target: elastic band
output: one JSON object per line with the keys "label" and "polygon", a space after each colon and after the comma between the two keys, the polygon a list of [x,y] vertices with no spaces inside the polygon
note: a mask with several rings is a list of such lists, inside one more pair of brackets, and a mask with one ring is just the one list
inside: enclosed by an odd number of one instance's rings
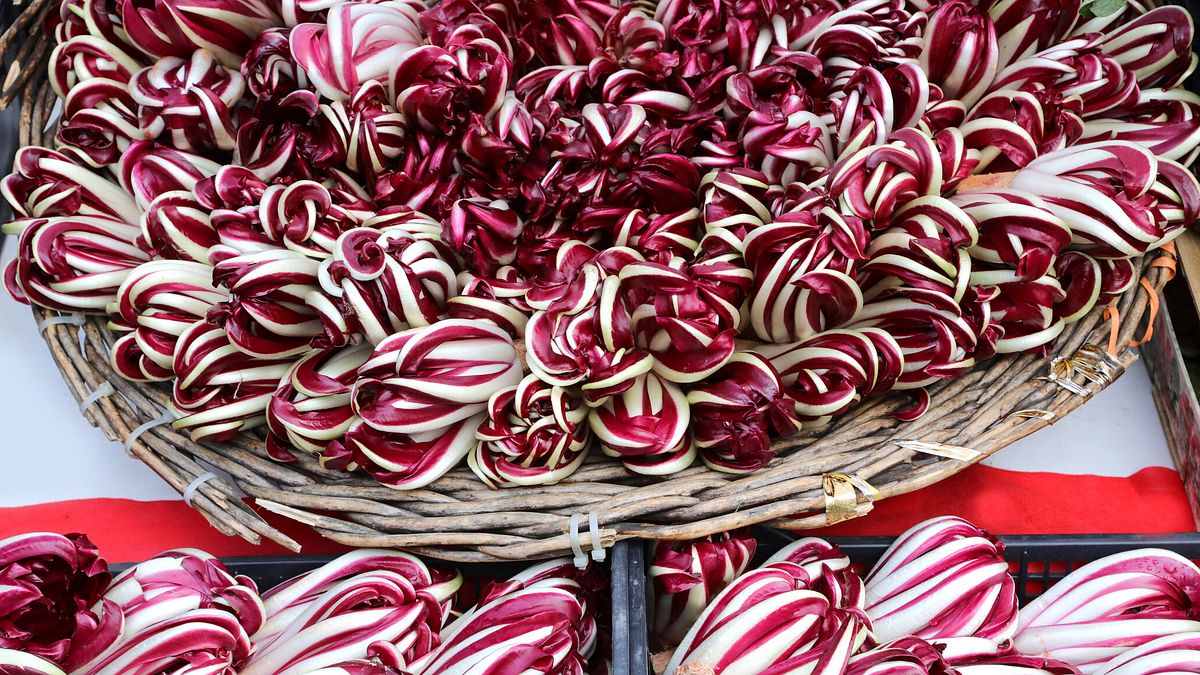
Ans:
{"label": "elastic band", "polygon": [[1163,268],[1167,270],[1167,281],[1173,280],[1177,273],[1177,254],[1175,242],[1171,242],[1161,248],[1163,255],[1158,257],[1150,263],[1150,267]]}
{"label": "elastic band", "polygon": [[165,411],[160,417],[146,422],[133,429],[123,444],[126,454],[132,456],[132,447],[139,437],[147,431],[155,427],[170,423],[174,421],[174,415],[169,411]]}
{"label": "elastic band", "polygon": [[39,321],[37,325],[39,332],[43,332],[49,327],[56,325],[68,324],[81,327],[85,324],[86,320],[83,314],[79,313],[71,313],[69,314],[62,314],[50,317]]}
{"label": "elastic band", "polygon": [[588,557],[583,550],[580,544],[579,537],[579,526],[581,514],[573,513],[570,518],[569,538],[574,557],[573,562],[576,567],[580,569],[586,568],[588,564]]}
{"label": "elastic band", "polygon": [[1109,325],[1110,333],[1107,346],[1107,352],[1111,355],[1116,356],[1118,349],[1118,341],[1120,326],[1120,314],[1118,309],[1114,306],[1105,307],[1103,317],[1109,321]]}
{"label": "elastic band", "polygon": [[115,390],[110,382],[105,381],[81,401],[79,407],[81,413],[85,412],[94,404],[102,398],[113,394]]}
{"label": "elastic band", "polygon": [[1153,286],[1144,276],[1141,280],[1142,286],[1148,294],[1149,308],[1149,315],[1146,330],[1142,339],[1131,341],[1130,346],[1137,347],[1153,338],[1154,332],[1154,326],[1160,307],[1160,303],[1158,295]]}
{"label": "elastic band", "polygon": [[217,477],[215,473],[211,472],[206,472],[196,477],[185,489],[182,494],[183,499],[189,507],[193,506],[192,499],[199,487],[209,480]]}

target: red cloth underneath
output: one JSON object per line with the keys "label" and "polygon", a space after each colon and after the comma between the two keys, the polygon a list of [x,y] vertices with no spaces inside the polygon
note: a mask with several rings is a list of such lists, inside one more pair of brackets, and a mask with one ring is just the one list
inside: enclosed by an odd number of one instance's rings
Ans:
{"label": "red cloth underneath", "polygon": [[[896,535],[918,522],[939,515],[959,515],[996,534],[1179,532],[1196,529],[1178,474],[1170,468],[1148,468],[1128,477],[1075,476],[1038,472],[1016,472],[979,465],[924,490],[881,501],[869,516],[813,532],[825,536]],[[0,539],[29,531],[86,532],[109,561],[139,561],[170,548],[193,547],[221,556],[274,555],[286,553],[285,549],[269,543],[258,546],[220,534],[182,501],[137,501],[121,499],[88,499],[0,509]],[[338,552],[346,549],[323,539],[303,525],[269,514],[263,516],[302,544],[304,553]]]}
{"label": "red cloth underneath", "polygon": [[940,515],[957,515],[995,534],[1165,533],[1195,531],[1196,527],[1179,474],[1173,469],[1158,467],[1146,468],[1128,477],[1109,477],[1089,475],[1068,475],[1045,472],[1018,472],[977,465],[926,489],[883,500],[865,517],[813,532],[822,536],[895,535],[928,518]]}

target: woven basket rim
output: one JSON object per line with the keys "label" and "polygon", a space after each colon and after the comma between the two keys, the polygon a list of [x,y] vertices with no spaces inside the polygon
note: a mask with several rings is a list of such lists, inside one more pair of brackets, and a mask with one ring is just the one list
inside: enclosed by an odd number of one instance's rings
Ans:
{"label": "woven basket rim", "polygon": [[[596,451],[578,472],[555,486],[491,489],[463,464],[424,489],[395,491],[366,478],[323,469],[313,457],[301,456],[291,465],[270,460],[261,437],[245,433],[227,443],[197,443],[165,424],[145,425],[163,418],[170,394],[163,386],[126,382],[109,366],[106,352],[114,339],[103,318],[45,325],[56,313],[34,307],[45,340],[71,394],[86,405],[84,418],[151,468],[178,493],[190,492],[190,505],[218,530],[257,544],[266,538],[296,552],[300,544],[258,515],[263,510],[303,523],[330,540],[352,546],[402,547],[425,555],[461,562],[546,558],[592,548],[593,536],[604,549],[625,538],[688,539],[760,523],[799,531],[866,514],[876,500],[907,493],[939,482],[1066,415],[1116,379],[1137,356],[1128,346],[1151,310],[1150,293],[1158,294],[1173,270],[1141,260],[1141,273],[1149,288],[1135,284],[1117,300],[1116,342],[1122,350],[1096,371],[1111,329],[1101,307],[1065,329],[1052,350],[1054,356],[1012,355],[997,357],[959,379],[930,386],[934,406],[918,421],[903,424],[889,414],[902,402],[894,395],[866,401],[823,429],[775,443],[781,453],[764,469],[746,476],[720,473],[700,464],[661,480],[633,474]],[[21,97],[19,146],[50,145],[46,123],[55,108],[55,98],[44,75],[49,39],[39,38],[41,18],[56,3],[34,0],[0,39],[0,53],[10,53],[10,72],[0,90],[0,107]],[[94,397],[107,381],[115,394]],[[214,469],[221,475],[192,485]],[[594,514],[598,528],[589,532],[588,516]]]}

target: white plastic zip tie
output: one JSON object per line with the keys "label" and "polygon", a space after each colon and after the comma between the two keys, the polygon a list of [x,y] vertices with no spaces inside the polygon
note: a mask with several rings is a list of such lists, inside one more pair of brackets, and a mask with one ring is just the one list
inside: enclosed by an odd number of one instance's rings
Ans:
{"label": "white plastic zip tie", "polygon": [[606,552],[602,544],[598,520],[598,516],[594,511],[589,514],[589,529],[591,534],[592,544],[592,549],[591,556],[594,561],[599,562],[603,562],[606,558]]}
{"label": "white plastic zip tie", "polygon": [[173,414],[169,411],[165,411],[160,417],[146,422],[133,429],[125,441],[124,448],[126,454],[132,456],[132,447],[139,437],[147,431],[155,427],[173,422],[175,418]]}
{"label": "white plastic zip tie", "polygon": [[115,390],[112,383],[105,381],[81,401],[79,406],[81,414],[85,412],[93,405],[102,398],[113,394]]}
{"label": "white plastic zip tie", "polygon": [[46,124],[42,131],[43,134],[47,133],[56,126],[57,126],[64,110],[64,102],[62,98],[57,98],[56,98],[51,111],[47,118]]}
{"label": "white plastic zip tie", "polygon": [[39,321],[37,325],[39,332],[43,332],[51,326],[66,324],[82,327],[86,320],[83,314],[79,313],[70,313],[68,314],[62,314],[50,317]]}
{"label": "white plastic zip tie", "polygon": [[[582,569],[588,565],[588,553],[584,551],[580,539],[579,527],[583,516],[579,512],[571,515],[569,537],[572,550],[574,554],[573,563],[577,568]],[[606,559],[606,552],[602,544],[598,519],[598,515],[591,511],[588,515],[588,523],[591,542],[591,559],[600,563]]]}
{"label": "white plastic zip tie", "polygon": [[217,477],[216,473],[210,472],[206,472],[196,477],[185,489],[182,495],[184,501],[189,507],[193,506],[192,501],[196,491],[207,481]]}

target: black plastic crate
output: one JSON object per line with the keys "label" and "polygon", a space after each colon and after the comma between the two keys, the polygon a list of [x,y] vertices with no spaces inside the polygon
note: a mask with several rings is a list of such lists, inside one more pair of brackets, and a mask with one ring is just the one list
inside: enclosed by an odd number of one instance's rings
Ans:
{"label": "black plastic crate", "polygon": [[[1167,549],[1194,560],[1200,560],[1200,533],[1171,534],[1016,535],[1003,535],[998,537],[1005,545],[1004,557],[1010,562],[1012,574],[1017,581],[1018,596],[1022,605],[1041,594],[1052,584],[1086,563],[1120,552],[1150,547]],[[829,538],[843,550],[860,572],[874,565],[895,538],[889,537]],[[759,545],[752,567],[756,566],[798,537],[791,533],[763,528],[755,532]]]}
{"label": "black plastic crate", "polygon": [[[611,591],[612,672],[616,675],[648,672],[648,646],[646,641],[645,576],[641,541],[623,541],[616,544],[608,553],[607,562],[598,564],[601,571],[608,575]],[[231,557],[221,558],[222,563],[233,573],[247,576],[255,581],[260,591],[264,592],[295,576],[317,568],[334,559],[337,555],[285,555],[280,556]],[[418,555],[429,565],[457,569],[469,580],[504,580],[540,562],[536,560],[487,563],[452,563]],[[130,567],[133,563],[117,563],[109,566],[114,575]],[[636,641],[630,638],[635,632],[642,637]]]}
{"label": "black plastic crate", "polygon": [[[1017,582],[1017,593],[1022,606],[1071,572],[1089,562],[1117,553],[1142,548],[1163,548],[1200,562],[1200,533],[1179,533],[1175,534],[1006,535],[997,537],[1005,544],[1004,556],[1010,563],[1012,573]],[[876,563],[895,537],[829,537],[851,560],[855,569],[862,574]],[[759,545],[749,569],[756,568],[785,546],[805,535],[765,528],[752,528]],[[635,626],[629,638],[631,643],[639,642],[644,645],[644,652],[637,660],[631,660],[631,669],[627,672],[633,675],[649,675],[650,640],[646,627],[648,623],[646,598],[644,594],[639,603],[643,616],[640,626]],[[645,573],[644,547],[639,547],[637,564]],[[644,580],[645,593],[653,592]]]}

